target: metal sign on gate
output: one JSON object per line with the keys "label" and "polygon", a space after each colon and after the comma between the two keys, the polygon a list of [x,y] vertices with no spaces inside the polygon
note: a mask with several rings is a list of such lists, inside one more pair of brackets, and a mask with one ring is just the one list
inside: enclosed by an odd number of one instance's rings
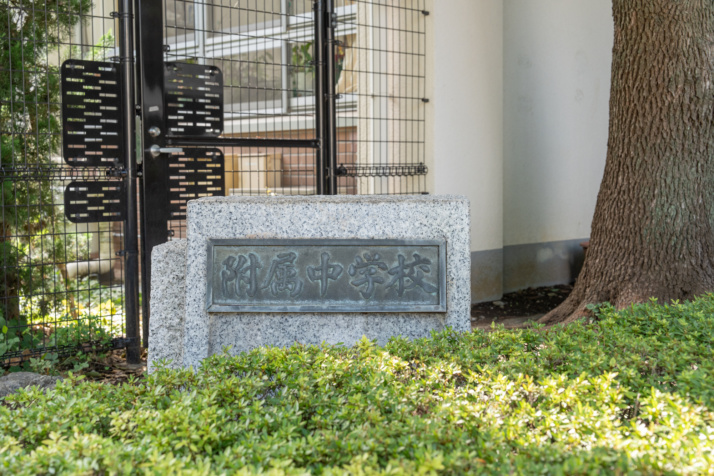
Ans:
{"label": "metal sign on gate", "polygon": [[164,67],[166,115],[167,129],[170,134],[183,135],[198,137],[217,137],[223,132],[223,76],[219,67],[184,63],[166,63]]}
{"label": "metal sign on gate", "polygon": [[221,196],[225,194],[225,174],[224,155],[219,149],[187,148],[180,152],[171,154],[169,160],[169,207],[171,220],[185,220],[187,203],[189,200],[213,196]]}
{"label": "metal sign on gate", "polygon": [[[122,115],[121,78],[116,63],[79,60],[68,60],[63,63],[61,70],[63,138],[63,155],[65,162],[71,166],[95,168],[124,166],[125,154],[124,138],[122,130]],[[74,181],[65,187],[64,208],[66,218],[74,223],[89,223],[123,221],[126,215],[125,196],[125,183],[120,180],[93,181]]]}
{"label": "metal sign on gate", "polygon": [[76,60],[68,60],[63,63],[61,70],[63,137],[63,156],[66,163],[72,166],[117,166],[123,161],[124,151],[122,139],[121,115],[120,77],[116,63]]}
{"label": "metal sign on gate", "polygon": [[126,212],[124,204],[125,186],[122,181],[73,181],[66,187],[64,196],[65,214],[68,219],[75,223],[88,223],[121,221],[125,220]]}

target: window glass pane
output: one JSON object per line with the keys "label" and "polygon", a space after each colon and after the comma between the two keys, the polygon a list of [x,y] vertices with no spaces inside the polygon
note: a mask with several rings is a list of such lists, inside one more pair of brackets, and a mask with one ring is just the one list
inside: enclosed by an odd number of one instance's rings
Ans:
{"label": "window glass pane", "polygon": [[308,13],[312,13],[312,9],[313,1],[311,0],[288,0],[288,10],[290,14],[296,15]]}
{"label": "window glass pane", "polygon": [[210,62],[222,70],[225,88],[224,93],[224,105],[226,113],[262,110],[270,110],[282,107],[282,88],[283,68],[281,64],[281,48],[272,49],[255,51],[214,60]]}
{"label": "window glass pane", "polygon": [[[313,63],[314,57],[313,41],[290,44],[290,82],[291,98],[314,96],[314,80],[315,68]],[[357,92],[356,55],[353,47],[356,35],[339,36],[338,39],[342,45],[335,48],[335,78],[336,92],[340,94]]]}
{"label": "window glass pane", "polygon": [[315,69],[313,53],[313,41],[301,43],[291,43],[290,48],[291,58],[290,79],[291,97],[297,97],[314,96],[314,81]]}
{"label": "window glass pane", "polygon": [[206,7],[208,37],[214,37],[234,33],[241,33],[277,27],[282,24],[281,9],[281,0],[207,0]]}
{"label": "window glass pane", "polygon": [[194,37],[195,19],[195,5],[192,1],[174,0],[164,0],[164,15],[166,28],[165,35],[166,38],[172,38],[176,41],[192,41]]}
{"label": "window glass pane", "polygon": [[343,43],[335,48],[335,58],[336,74],[335,81],[337,94],[356,93],[358,90],[358,60],[357,56],[360,51],[356,47],[356,34],[342,36],[337,38]]}

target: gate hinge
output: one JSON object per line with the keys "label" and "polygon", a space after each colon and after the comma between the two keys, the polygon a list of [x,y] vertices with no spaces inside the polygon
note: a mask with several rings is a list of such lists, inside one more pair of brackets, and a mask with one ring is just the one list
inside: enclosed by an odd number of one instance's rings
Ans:
{"label": "gate hinge", "polygon": [[132,15],[127,12],[123,12],[113,11],[114,12],[110,12],[110,17],[113,18],[124,18],[128,19],[132,18]]}
{"label": "gate hinge", "polygon": [[430,101],[430,99],[428,98],[423,98],[420,100],[424,103],[429,103]]}
{"label": "gate hinge", "polygon": [[122,178],[127,176],[127,170],[123,168],[111,168],[106,171],[106,176],[113,177],[122,177]]}
{"label": "gate hinge", "polygon": [[119,349],[125,348],[131,346],[133,343],[141,341],[138,337],[121,337],[112,339],[112,344],[114,348]]}
{"label": "gate hinge", "polygon": [[424,16],[428,16],[430,15],[430,11],[424,10],[421,11],[421,12]]}
{"label": "gate hinge", "polygon": [[139,254],[138,253],[138,250],[128,251],[130,250],[120,250],[115,253],[116,256],[122,256],[122,257],[130,254],[135,255]]}

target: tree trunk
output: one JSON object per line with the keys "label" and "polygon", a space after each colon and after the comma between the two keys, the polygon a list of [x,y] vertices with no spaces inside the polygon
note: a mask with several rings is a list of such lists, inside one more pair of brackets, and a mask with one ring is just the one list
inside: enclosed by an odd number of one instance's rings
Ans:
{"label": "tree trunk", "polygon": [[688,299],[714,290],[714,5],[711,0],[613,0],[614,34],[609,133],[606,164],[593,219],[590,243],[583,269],[569,298],[539,321],[549,324],[571,321],[587,314],[586,306],[591,303],[608,302],[619,308],[654,297],[663,302]]}

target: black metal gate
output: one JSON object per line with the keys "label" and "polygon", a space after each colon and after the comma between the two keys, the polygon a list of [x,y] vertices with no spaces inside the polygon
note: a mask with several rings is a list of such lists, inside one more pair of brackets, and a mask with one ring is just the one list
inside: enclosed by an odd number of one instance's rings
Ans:
{"label": "black metal gate", "polygon": [[[55,0],[40,7],[31,0],[2,0],[3,44],[11,53],[38,39],[31,67],[15,58],[1,58],[0,83],[5,73],[18,93],[2,103],[3,177],[3,201],[3,264],[4,273],[3,320],[4,344],[0,356],[4,362],[60,347],[53,342],[19,346],[15,340],[39,333],[37,322],[46,322],[48,314],[24,319],[19,308],[39,300],[38,306],[64,306],[65,317],[51,321],[56,329],[68,327],[66,321],[81,321],[81,314],[71,308],[85,294],[113,292],[121,299],[121,313],[114,306],[110,319],[123,318],[125,327],[109,331],[109,345],[126,347],[129,362],[139,361],[140,329],[145,347],[148,341],[150,254],[154,246],[185,235],[186,201],[210,195],[236,195],[426,193],[425,142],[426,0],[118,0]],[[44,225],[39,215],[52,217],[54,246],[110,229],[112,238],[122,238],[98,256],[44,253],[41,262],[17,253],[47,236],[33,229]],[[74,286],[67,272],[47,292],[48,271],[105,269],[108,261],[121,278],[102,282],[102,274],[89,272]],[[33,110],[41,110],[50,126],[29,125]],[[41,76],[46,97],[26,95]],[[80,335],[67,348],[94,341]],[[56,50],[56,62],[41,58]],[[32,187],[53,193],[32,195]],[[31,37],[40,30],[49,40]],[[14,25],[34,25],[25,31]],[[42,331],[51,338],[59,333]]]}

